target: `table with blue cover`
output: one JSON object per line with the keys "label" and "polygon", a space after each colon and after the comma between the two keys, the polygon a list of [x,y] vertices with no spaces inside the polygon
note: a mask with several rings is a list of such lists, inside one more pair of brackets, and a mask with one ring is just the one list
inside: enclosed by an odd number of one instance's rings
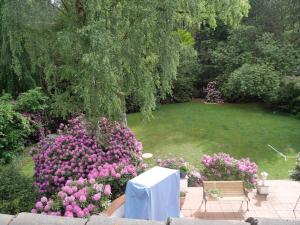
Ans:
{"label": "table with blue cover", "polygon": [[179,171],[165,168],[161,167],[154,167],[129,181],[128,182],[126,188],[125,213],[125,218],[143,219],[148,220],[165,221],[169,217],[179,217],[180,215],[179,197],[180,193],[180,178]]}

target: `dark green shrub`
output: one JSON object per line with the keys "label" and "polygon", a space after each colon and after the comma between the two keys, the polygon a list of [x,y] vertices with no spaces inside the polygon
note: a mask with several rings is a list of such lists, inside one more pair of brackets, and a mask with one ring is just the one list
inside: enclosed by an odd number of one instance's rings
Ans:
{"label": "dark green shrub", "polygon": [[8,165],[4,167],[0,167],[0,213],[13,215],[22,212],[30,212],[34,205],[35,201],[38,197],[38,193],[36,189],[33,184],[33,178],[28,178],[21,174],[18,167],[14,163]]}
{"label": "dark green shrub", "polygon": [[272,66],[265,64],[247,64],[247,63],[242,66],[230,74],[227,81],[223,85],[222,91],[225,97],[230,101],[245,101],[262,100],[266,102],[274,101],[277,98],[279,89],[280,79],[278,72],[274,70]]}
{"label": "dark green shrub", "polygon": [[31,130],[30,128],[29,121],[25,118],[19,113],[15,111],[13,105],[9,103],[5,102],[0,102],[0,162],[5,163],[9,162],[16,153],[21,150],[23,144],[26,137],[30,134]]}
{"label": "dark green shrub", "polygon": [[44,112],[48,108],[48,104],[49,98],[43,93],[41,88],[39,87],[30,90],[21,94],[18,98],[16,106],[18,111],[21,112],[33,113]]}
{"label": "dark green shrub", "polygon": [[9,102],[13,100],[11,99],[13,99],[11,94],[7,93],[6,93],[1,96],[0,97],[0,102]]}
{"label": "dark green shrub", "polygon": [[280,86],[279,97],[276,103],[274,104],[279,105],[279,108],[297,115],[300,111],[300,77],[296,76],[289,76],[283,78]]}
{"label": "dark green shrub", "polygon": [[300,181],[300,153],[299,153],[297,158],[296,159],[296,165],[294,169],[294,170],[291,171],[290,175],[291,179],[298,181]]}

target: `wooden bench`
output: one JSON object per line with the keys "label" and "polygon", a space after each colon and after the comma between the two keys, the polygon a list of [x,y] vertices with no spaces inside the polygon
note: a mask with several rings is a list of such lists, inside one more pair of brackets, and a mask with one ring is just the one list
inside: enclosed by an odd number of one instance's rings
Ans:
{"label": "wooden bench", "polygon": [[[247,204],[247,211],[249,211],[248,205],[250,200],[248,196],[248,192],[246,190],[244,186],[244,182],[242,181],[203,181],[203,197],[202,204],[204,200],[205,206],[205,212],[206,210],[206,205],[207,201],[225,200],[230,201],[242,201],[242,205],[245,200]],[[216,188],[219,192],[219,194],[217,198],[212,197],[210,193],[211,189],[212,190]]]}

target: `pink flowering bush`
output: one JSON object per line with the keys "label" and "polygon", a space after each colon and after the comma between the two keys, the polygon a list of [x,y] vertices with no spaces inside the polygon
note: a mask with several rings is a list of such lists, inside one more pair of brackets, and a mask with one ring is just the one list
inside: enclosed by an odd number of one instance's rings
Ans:
{"label": "pink flowering bush", "polygon": [[99,129],[101,132],[101,141],[103,153],[103,158],[104,156],[106,162],[112,163],[121,161],[132,162],[140,162],[142,159],[141,154],[142,156],[142,143],[137,141],[133,132],[129,128],[125,127],[117,122],[111,122],[106,118],[101,118],[99,125]]}
{"label": "pink flowering bush", "polygon": [[157,165],[163,167],[173,169],[181,170],[181,168],[185,168],[187,169],[188,183],[189,186],[199,186],[202,182],[202,178],[200,172],[194,167],[182,158],[167,158],[169,159],[160,160],[162,159],[157,159]]}
{"label": "pink flowering bush", "polygon": [[253,188],[257,182],[257,174],[258,168],[256,163],[252,162],[248,159],[243,159],[245,158],[239,160],[235,159],[228,154],[224,153],[218,153],[211,156],[207,155],[203,155],[202,164],[204,168],[202,173],[206,180],[243,180],[247,188]]}
{"label": "pink flowering bush", "polygon": [[112,164],[106,163],[92,170],[88,177],[91,180],[97,180],[97,181],[106,183],[110,185],[112,190],[112,199],[114,199],[118,197],[124,193],[125,191],[126,183],[131,179],[136,176],[138,176],[136,175],[144,170],[131,164],[127,164],[123,162],[122,162],[118,164],[114,163]]}
{"label": "pink flowering bush", "polygon": [[204,90],[204,91],[206,94],[205,100],[206,102],[215,103],[224,103],[221,92],[218,90],[217,86],[218,86],[216,81],[210,81],[207,86]]}
{"label": "pink flowering bush", "polygon": [[80,218],[87,217],[93,214],[98,214],[108,206],[110,201],[111,190],[111,186],[108,184],[99,183],[94,179],[88,179],[80,178],[77,180],[68,180],[58,193],[52,198],[43,197],[35,204],[35,208],[30,212],[35,213],[39,213],[51,215],[71,217],[78,217]]}
{"label": "pink flowering bush", "polygon": [[116,163],[110,164],[106,163],[94,169],[88,174],[87,178],[80,177],[78,180],[67,180],[66,184],[62,187],[60,191],[48,199],[44,196],[35,204],[35,208],[31,210],[34,213],[41,213],[51,215],[60,215],[70,217],[87,217],[94,214],[98,214],[105,209],[106,209],[110,202],[112,200],[124,193],[126,183],[131,179],[137,175],[138,171],[134,165],[130,164],[127,165],[123,163],[117,164]]}
{"label": "pink flowering bush", "polygon": [[69,125],[65,125],[61,124],[58,136],[49,136],[39,142],[37,146],[32,149],[32,153],[35,166],[34,176],[40,192],[49,196],[57,191],[65,184],[68,179],[72,179],[87,178],[89,173],[106,163],[115,163],[132,164],[136,166],[141,162],[142,144],[136,140],[132,131],[117,123],[110,123],[107,119],[103,118],[99,121],[99,126],[101,133],[101,139],[100,141],[88,131],[87,126],[84,122],[82,115],[69,121]]}

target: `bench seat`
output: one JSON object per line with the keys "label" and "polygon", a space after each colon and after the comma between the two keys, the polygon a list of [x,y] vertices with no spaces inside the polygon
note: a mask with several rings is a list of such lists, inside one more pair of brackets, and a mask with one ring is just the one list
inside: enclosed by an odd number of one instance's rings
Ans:
{"label": "bench seat", "polygon": [[[202,203],[204,200],[205,206],[205,212],[206,210],[206,205],[208,201],[237,201],[246,202],[247,204],[247,211],[249,210],[248,205],[248,204],[250,200],[248,196],[248,192],[246,190],[244,186],[244,182],[242,181],[203,181],[203,198]],[[210,193],[211,189],[212,191],[213,189],[217,190],[219,193],[218,192],[218,197],[212,197]]]}

